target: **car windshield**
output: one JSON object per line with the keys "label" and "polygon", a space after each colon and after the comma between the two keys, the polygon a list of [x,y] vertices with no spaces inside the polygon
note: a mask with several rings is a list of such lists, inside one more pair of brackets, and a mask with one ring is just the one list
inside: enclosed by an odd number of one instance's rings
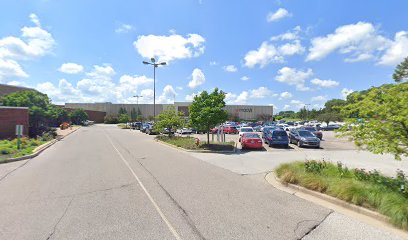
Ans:
{"label": "car windshield", "polygon": [[253,132],[253,129],[251,128],[241,128],[241,132]]}
{"label": "car windshield", "polygon": [[299,135],[302,137],[314,137],[314,135],[309,131],[305,131],[307,130],[303,131],[298,131]]}
{"label": "car windshield", "polygon": [[250,133],[249,134],[245,134],[244,137],[247,138],[260,138],[258,134],[254,134]]}
{"label": "car windshield", "polygon": [[272,135],[275,136],[287,136],[287,133],[284,131],[273,131]]}

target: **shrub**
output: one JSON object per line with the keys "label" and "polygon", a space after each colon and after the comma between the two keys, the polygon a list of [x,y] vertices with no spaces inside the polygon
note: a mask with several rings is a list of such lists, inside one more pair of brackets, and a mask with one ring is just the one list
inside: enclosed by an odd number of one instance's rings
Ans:
{"label": "shrub", "polygon": [[130,121],[130,119],[129,115],[125,114],[120,114],[118,118],[118,122],[121,123],[126,123]]}
{"label": "shrub", "polygon": [[309,161],[305,161],[304,167],[305,165],[305,171],[307,172],[319,174],[321,173],[323,169],[327,168],[327,164],[324,160],[322,161],[318,161],[313,160]]}
{"label": "shrub", "polygon": [[105,115],[104,122],[104,123],[109,124],[115,124],[119,123],[118,118],[116,115],[107,115],[106,117]]}

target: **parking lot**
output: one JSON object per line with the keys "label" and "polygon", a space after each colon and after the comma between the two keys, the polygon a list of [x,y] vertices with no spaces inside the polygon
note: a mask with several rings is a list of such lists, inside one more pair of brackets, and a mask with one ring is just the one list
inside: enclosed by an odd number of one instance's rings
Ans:
{"label": "parking lot", "polygon": [[[333,131],[323,131],[323,138],[321,141],[321,148],[317,150],[357,150],[356,146],[345,138],[336,137],[336,133]],[[263,151],[273,152],[278,151],[305,151],[316,150],[311,148],[300,148],[294,144],[290,144],[290,148],[276,147],[270,147],[264,143],[264,147]],[[241,150],[241,146],[238,140],[239,138],[238,134],[225,134],[226,141],[233,141],[237,143],[237,148]],[[207,134],[193,134],[190,136],[201,139],[199,141],[207,141]],[[210,133],[210,142],[213,138],[217,142],[217,136],[218,135],[214,134],[214,138]],[[257,133],[261,136],[260,132]]]}

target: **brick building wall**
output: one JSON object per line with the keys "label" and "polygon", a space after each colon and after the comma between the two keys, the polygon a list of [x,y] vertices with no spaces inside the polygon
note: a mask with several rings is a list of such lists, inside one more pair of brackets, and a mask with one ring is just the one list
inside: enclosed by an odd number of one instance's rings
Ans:
{"label": "brick building wall", "polygon": [[[106,112],[100,111],[88,110],[84,110],[88,115],[88,120],[94,121],[96,123],[103,123],[104,121],[104,117],[106,116]],[[74,108],[64,108],[65,110],[69,112],[74,110]]]}
{"label": "brick building wall", "polygon": [[29,121],[29,115],[28,108],[24,107],[10,107],[0,106],[0,139],[16,138],[15,137],[16,125],[23,125],[24,127],[23,131],[23,135],[28,135]]}

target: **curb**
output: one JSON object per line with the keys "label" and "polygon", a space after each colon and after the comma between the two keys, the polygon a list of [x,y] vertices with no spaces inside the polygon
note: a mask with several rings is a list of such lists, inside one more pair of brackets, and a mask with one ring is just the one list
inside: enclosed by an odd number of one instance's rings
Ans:
{"label": "curb", "polygon": [[185,149],[181,147],[178,147],[168,143],[155,139],[153,140],[159,143],[173,148],[179,150],[186,152],[199,153],[235,153],[237,148],[234,145],[234,149],[231,151],[221,151],[203,150],[191,150]]}
{"label": "curb", "polygon": [[[390,218],[382,214],[344,201],[322,193],[307,189],[298,185],[282,183],[278,177],[276,176],[274,172],[270,172],[265,175],[264,179],[270,184],[277,189],[288,193],[322,206],[330,209],[337,208],[336,211],[344,215],[348,215],[375,227],[379,227],[389,232],[391,232],[403,238],[404,239],[408,239],[408,232],[407,232],[392,225],[389,220]],[[333,206],[326,206],[331,204]],[[354,214],[361,214],[359,216]]]}
{"label": "curb", "polygon": [[[275,172],[270,172],[265,176],[265,180],[272,185],[277,188],[284,191],[288,192],[292,194],[296,194],[297,192],[301,192],[319,198],[323,200],[347,209],[383,222],[389,223],[390,218],[375,211],[356,205],[347,202],[325,194],[304,188],[304,187],[288,183],[284,183],[273,173]],[[291,188],[287,189],[284,188]]]}
{"label": "curb", "polygon": [[57,138],[50,141],[39,146],[34,149],[32,154],[20,157],[14,158],[6,159],[0,162],[0,164],[13,162],[18,161],[25,160],[33,158],[37,156],[42,152],[57,142],[61,140],[67,136],[78,130],[80,127],[62,137],[57,137]]}

